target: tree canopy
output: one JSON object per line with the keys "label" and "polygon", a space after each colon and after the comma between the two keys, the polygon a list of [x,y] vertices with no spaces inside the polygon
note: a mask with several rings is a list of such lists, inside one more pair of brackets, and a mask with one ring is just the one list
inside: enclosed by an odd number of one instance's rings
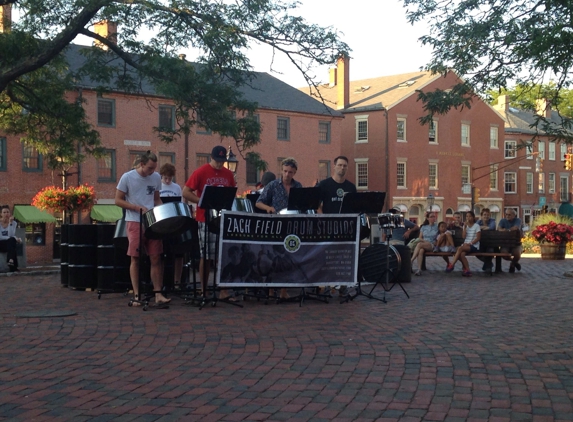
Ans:
{"label": "tree canopy", "polygon": [[[286,55],[304,75],[309,85],[317,85],[308,71],[315,66],[334,63],[339,53],[346,53],[350,50],[332,27],[322,28],[292,14],[297,3],[284,3],[280,0],[67,0],[0,0],[0,6],[12,6],[15,18],[10,30],[0,34],[0,129],[12,133],[30,133],[26,140],[41,146],[51,143],[55,164],[82,159],[70,155],[70,143],[83,146],[86,152],[97,153],[100,146],[97,133],[85,121],[80,94],[77,101],[68,101],[66,93],[77,91],[85,77],[97,82],[98,90],[144,94],[143,85],[152,84],[155,93],[172,98],[176,103],[177,128],[172,131],[156,128],[161,139],[168,142],[189,131],[191,126],[200,122],[212,131],[235,138],[240,153],[259,143],[260,125],[251,115],[258,105],[244,99],[238,88],[249,84],[253,75],[248,56],[251,43],[262,43],[271,46],[275,53]],[[85,50],[83,64],[75,69],[66,61],[66,50],[80,34],[104,47]],[[97,22],[113,22],[118,24],[118,35],[101,36],[93,29]],[[180,59],[179,54],[188,49],[200,52],[193,64]]]}
{"label": "tree canopy", "polygon": [[[542,83],[550,79],[554,81],[553,90],[542,92],[554,106],[558,103],[559,91],[572,85],[569,76],[573,62],[573,2],[559,0],[403,0],[409,22],[425,21],[429,26],[429,34],[420,39],[423,44],[433,47],[432,59],[427,66],[429,70],[442,73],[450,69],[464,78],[464,82],[448,92],[427,93],[421,97],[429,114],[447,111],[453,108],[470,107],[472,95],[484,94],[489,90],[505,89],[513,85],[529,86]],[[569,142],[573,141],[567,134],[572,125],[570,119],[564,119],[559,131],[553,133]],[[551,132],[550,123],[541,117],[536,123],[538,129]]]}

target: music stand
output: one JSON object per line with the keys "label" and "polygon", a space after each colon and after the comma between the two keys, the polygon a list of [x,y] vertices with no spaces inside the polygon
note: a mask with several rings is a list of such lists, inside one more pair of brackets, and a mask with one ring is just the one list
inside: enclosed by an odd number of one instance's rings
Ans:
{"label": "music stand", "polygon": [[[386,194],[386,192],[352,192],[345,195],[341,205],[341,213],[358,214],[377,214],[381,212],[383,208]],[[367,293],[363,292],[361,281],[361,274],[359,274],[357,282],[358,284],[355,294],[353,295],[348,294],[340,303],[348,302],[360,295],[362,295],[372,299],[378,299],[372,296],[372,292],[378,283],[375,283],[373,288]]]}
{"label": "music stand", "polygon": [[355,193],[347,193],[343,199],[340,212],[342,214],[346,213],[371,214],[379,214],[382,210],[384,204],[386,192],[357,192]]}
{"label": "music stand", "polygon": [[[237,191],[237,187],[227,187],[206,185],[199,200],[198,206],[206,210],[205,214],[204,243],[203,247],[205,252],[206,260],[208,260],[209,255],[209,231],[208,227],[210,222],[210,214],[207,210],[214,210],[218,213],[223,210],[231,210]],[[221,301],[232,304],[236,306],[242,307],[242,305],[237,303],[231,302],[226,299],[218,299],[216,296],[216,277],[217,267],[214,259],[214,277],[212,291],[212,295],[208,300],[206,291],[208,286],[208,275],[202,302],[199,309],[203,308],[207,302],[211,302],[214,307],[217,301]],[[215,245],[215,257],[217,257],[219,238],[220,234],[217,230]]]}
{"label": "music stand", "polygon": [[294,210],[302,212],[305,212],[309,210],[317,210],[320,205],[320,196],[321,190],[317,187],[311,187],[307,188],[292,188],[289,193],[288,203],[287,210]]}
{"label": "music stand", "polygon": [[180,196],[164,196],[166,197],[161,197],[162,202],[165,204],[165,203],[180,202],[182,201],[182,197]]}

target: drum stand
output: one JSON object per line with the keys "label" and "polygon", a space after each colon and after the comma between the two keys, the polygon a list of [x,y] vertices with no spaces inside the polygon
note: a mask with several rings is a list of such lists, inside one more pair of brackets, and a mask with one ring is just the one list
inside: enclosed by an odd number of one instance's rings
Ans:
{"label": "drum stand", "polygon": [[[219,241],[220,232],[216,232],[215,249],[215,258],[213,261],[213,283],[211,291],[211,296],[207,298],[208,282],[209,273],[207,276],[207,285],[202,297],[200,298],[201,302],[199,308],[200,311],[207,303],[211,303],[211,306],[216,306],[217,302],[227,303],[238,307],[243,308],[243,304],[232,302],[231,300],[232,296],[222,299],[218,298],[216,294],[217,287],[216,283],[217,269],[216,259],[218,255]],[[210,233],[208,228],[210,220],[210,212],[205,212],[204,241],[203,245],[206,257],[209,258],[210,246],[209,237]],[[215,210],[219,213],[222,210]],[[204,275],[200,274],[201,278]],[[205,267],[205,262],[203,268]]]}

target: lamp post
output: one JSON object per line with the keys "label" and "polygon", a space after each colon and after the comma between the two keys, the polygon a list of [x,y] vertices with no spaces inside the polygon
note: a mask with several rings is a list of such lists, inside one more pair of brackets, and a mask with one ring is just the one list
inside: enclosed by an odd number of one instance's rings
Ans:
{"label": "lamp post", "polygon": [[230,145],[227,152],[227,159],[225,163],[224,162],[224,167],[225,167],[231,171],[235,175],[236,175],[238,164],[239,162],[236,156],[232,151],[232,149]]}
{"label": "lamp post", "polygon": [[434,204],[434,199],[435,201],[434,195],[431,193],[429,193],[426,199],[427,199],[427,211],[430,212],[431,212]]}

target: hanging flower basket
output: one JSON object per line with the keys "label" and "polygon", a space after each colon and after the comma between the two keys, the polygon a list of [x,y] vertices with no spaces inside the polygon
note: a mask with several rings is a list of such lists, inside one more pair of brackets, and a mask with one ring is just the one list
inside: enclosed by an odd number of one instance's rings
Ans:
{"label": "hanging flower basket", "polygon": [[93,187],[86,184],[75,187],[71,187],[64,191],[64,190],[58,187],[52,186],[47,187],[38,192],[34,197],[32,201],[32,205],[40,209],[55,212],[71,212],[82,211],[90,208],[95,202],[95,193]]}

